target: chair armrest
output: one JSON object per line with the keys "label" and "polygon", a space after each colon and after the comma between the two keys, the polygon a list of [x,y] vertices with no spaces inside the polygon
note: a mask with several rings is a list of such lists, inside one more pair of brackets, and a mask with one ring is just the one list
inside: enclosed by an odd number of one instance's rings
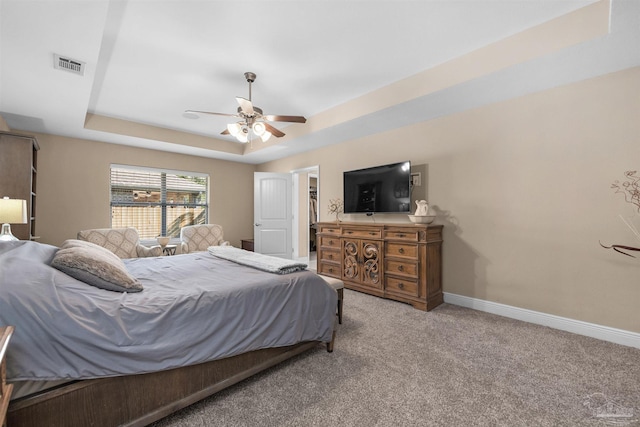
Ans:
{"label": "chair armrest", "polygon": [[188,246],[186,242],[181,242],[180,245],[181,252],[180,253],[184,254],[188,253]]}
{"label": "chair armrest", "polygon": [[163,253],[161,246],[157,245],[158,246],[149,247],[139,244],[138,244],[136,248],[137,253],[138,257],[151,257],[162,256],[162,251]]}
{"label": "chair armrest", "polygon": [[228,241],[222,241],[220,244],[220,246],[231,246],[230,242]]}

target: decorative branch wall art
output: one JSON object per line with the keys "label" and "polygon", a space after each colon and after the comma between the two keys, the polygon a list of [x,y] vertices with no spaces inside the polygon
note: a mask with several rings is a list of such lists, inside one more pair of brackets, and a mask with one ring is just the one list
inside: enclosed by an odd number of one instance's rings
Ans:
{"label": "decorative branch wall art", "polygon": [[[640,176],[637,175],[637,171],[626,171],[624,174],[626,179],[622,182],[615,180],[611,186],[614,190],[616,194],[623,194],[626,202],[635,206],[637,212],[640,213]],[[636,258],[635,256],[625,251],[636,251],[640,252],[640,247],[614,244],[609,246],[603,245],[600,241],[600,244],[603,248],[610,249],[627,256]],[[626,219],[620,215],[621,219],[638,239],[640,240],[640,232],[631,221]]]}
{"label": "decorative branch wall art", "polygon": [[626,171],[624,174],[627,180],[621,183],[617,179],[610,187],[615,190],[615,193],[620,193],[624,195],[625,201],[632,204],[636,206],[636,210],[640,213],[640,178],[637,174],[637,171]]}

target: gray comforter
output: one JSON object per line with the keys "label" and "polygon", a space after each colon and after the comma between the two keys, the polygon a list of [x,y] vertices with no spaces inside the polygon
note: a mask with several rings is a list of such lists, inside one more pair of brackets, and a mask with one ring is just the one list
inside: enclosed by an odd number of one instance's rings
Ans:
{"label": "gray comforter", "polygon": [[331,341],[337,301],[336,292],[314,273],[305,271],[284,275],[268,273],[217,258],[206,252],[164,257],[125,260],[128,269],[145,287],[140,293],[121,293],[99,289],[72,278],[49,266],[58,247],[33,242],[0,242],[0,325],[12,325],[16,327],[7,356],[7,376],[11,381],[81,379],[151,372],[208,361],[262,348],[284,346],[310,340]]}

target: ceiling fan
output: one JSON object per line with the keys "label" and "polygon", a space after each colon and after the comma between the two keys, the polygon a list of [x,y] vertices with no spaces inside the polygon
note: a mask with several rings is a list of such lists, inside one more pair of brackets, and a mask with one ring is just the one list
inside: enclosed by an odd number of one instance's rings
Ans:
{"label": "ceiling fan", "polygon": [[206,114],[235,117],[241,120],[227,125],[227,129],[221,132],[222,135],[232,135],[239,141],[245,143],[249,141],[252,133],[260,137],[264,143],[272,136],[281,137],[286,134],[268,123],[269,121],[282,122],[305,123],[307,119],[302,116],[280,115],[264,115],[262,109],[252,104],[251,97],[251,86],[256,78],[256,74],[252,72],[245,72],[244,75],[249,85],[249,100],[242,97],[235,97],[239,105],[236,114],[221,113],[192,110],[186,110],[185,113]]}

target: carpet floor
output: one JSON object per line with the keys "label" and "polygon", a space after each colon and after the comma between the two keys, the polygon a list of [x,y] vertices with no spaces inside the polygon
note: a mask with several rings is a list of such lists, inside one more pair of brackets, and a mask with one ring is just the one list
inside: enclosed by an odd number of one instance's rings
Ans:
{"label": "carpet floor", "polygon": [[343,324],[338,329],[334,353],[328,353],[322,345],[152,424],[154,427],[237,426],[575,426],[640,425],[640,350],[456,306],[444,304],[430,312],[422,312],[410,306],[345,289]]}

